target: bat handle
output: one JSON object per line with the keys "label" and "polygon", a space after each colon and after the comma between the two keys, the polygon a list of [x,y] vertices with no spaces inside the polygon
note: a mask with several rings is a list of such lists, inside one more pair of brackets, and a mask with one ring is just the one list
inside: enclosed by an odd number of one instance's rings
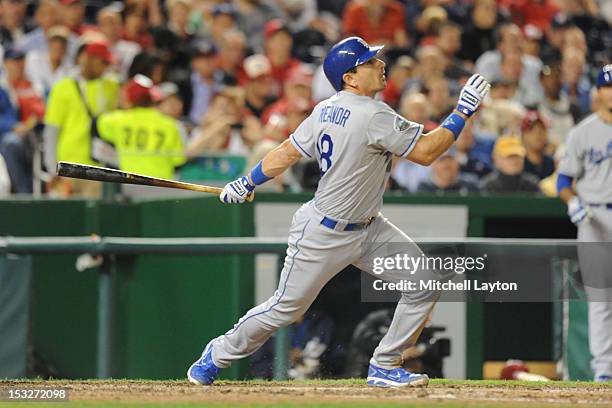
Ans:
{"label": "bat handle", "polygon": [[249,202],[253,202],[255,195],[254,191],[250,193],[247,196],[246,201]]}

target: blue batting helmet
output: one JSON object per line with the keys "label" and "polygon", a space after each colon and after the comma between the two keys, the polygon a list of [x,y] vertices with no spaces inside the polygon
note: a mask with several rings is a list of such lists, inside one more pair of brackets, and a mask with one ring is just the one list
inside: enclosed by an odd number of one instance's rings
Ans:
{"label": "blue batting helmet", "polygon": [[336,91],[342,90],[342,78],[344,74],[352,68],[362,64],[368,61],[377,55],[377,53],[385,46],[377,46],[371,47],[361,37],[349,37],[339,42],[332,47],[326,56],[323,65],[324,73]]}
{"label": "blue batting helmet", "polygon": [[612,85],[612,64],[608,64],[608,65],[603,66],[599,73],[597,78],[596,83],[597,88],[599,88]]}

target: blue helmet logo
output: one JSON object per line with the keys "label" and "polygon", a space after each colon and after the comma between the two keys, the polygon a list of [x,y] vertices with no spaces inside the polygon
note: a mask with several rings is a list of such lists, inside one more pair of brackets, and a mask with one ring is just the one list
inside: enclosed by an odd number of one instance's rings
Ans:
{"label": "blue helmet logo", "polygon": [[612,85],[612,64],[608,64],[603,67],[599,73],[596,83],[597,88]]}
{"label": "blue helmet logo", "polygon": [[336,91],[342,90],[342,78],[345,73],[352,68],[362,64],[368,61],[377,55],[377,53],[385,46],[377,46],[371,47],[361,37],[349,37],[334,45],[330,50],[325,58],[323,65],[324,73]]}

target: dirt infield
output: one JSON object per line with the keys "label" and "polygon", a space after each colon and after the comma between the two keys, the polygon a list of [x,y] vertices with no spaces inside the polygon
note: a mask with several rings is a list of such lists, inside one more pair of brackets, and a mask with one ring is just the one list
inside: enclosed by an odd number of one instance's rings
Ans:
{"label": "dirt infield", "polygon": [[55,380],[51,381],[0,381],[0,387],[60,387],[70,389],[70,401],[95,402],[150,403],[160,404],[199,403],[204,405],[225,406],[258,405],[298,406],[347,404],[363,406],[404,404],[429,405],[473,406],[497,406],[501,405],[538,407],[543,406],[612,406],[612,386],[587,383],[546,383],[548,384],[475,381],[434,381],[426,388],[384,389],[368,387],[360,380],[269,382],[257,381],[253,382],[221,381],[210,387],[193,386],[185,381],[146,381],[118,380],[104,381],[96,380],[68,381]]}

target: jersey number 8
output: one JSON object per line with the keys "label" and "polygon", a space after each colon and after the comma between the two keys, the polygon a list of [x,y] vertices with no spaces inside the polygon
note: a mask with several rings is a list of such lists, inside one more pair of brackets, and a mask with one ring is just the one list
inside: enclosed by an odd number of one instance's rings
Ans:
{"label": "jersey number 8", "polygon": [[319,160],[321,175],[322,176],[331,168],[332,164],[331,156],[333,152],[333,143],[330,134],[324,134],[319,140],[316,147],[319,154]]}

